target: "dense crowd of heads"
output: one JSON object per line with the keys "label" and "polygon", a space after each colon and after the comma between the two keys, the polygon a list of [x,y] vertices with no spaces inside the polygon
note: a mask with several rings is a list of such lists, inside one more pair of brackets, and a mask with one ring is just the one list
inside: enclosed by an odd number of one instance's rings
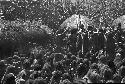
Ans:
{"label": "dense crowd of heads", "polygon": [[[93,50],[88,51],[85,55],[80,52],[81,51],[77,52],[79,54],[74,54],[67,49],[62,48],[63,51],[59,53],[54,52],[48,49],[48,50],[42,52],[42,54],[38,54],[30,53],[29,55],[25,56],[24,56],[17,52],[14,53],[13,57],[9,57],[5,59],[0,61],[0,75],[1,83],[4,84],[75,84],[94,83],[124,83],[125,81],[125,66],[123,50],[124,51],[123,45],[121,46],[117,45],[116,49],[113,54],[107,53],[106,52],[106,51],[102,49],[97,52],[93,52]],[[114,56],[109,56],[109,55],[113,55]]]}
{"label": "dense crowd of heads", "polygon": [[[46,49],[39,53],[32,53],[23,55],[20,53],[15,52],[13,55],[3,59],[4,60],[0,60],[0,83],[3,84],[72,84],[95,83],[125,83],[125,50],[124,46],[125,38],[124,40],[125,34],[121,29],[121,24],[118,24],[117,30],[112,30],[116,28],[111,28],[111,30],[107,30],[99,29],[89,26],[87,32],[82,24],[81,29],[83,31],[77,32],[80,30],[75,29],[69,32],[68,31],[68,35],[62,30],[61,34],[54,35],[53,44],[49,40],[48,44],[51,43],[50,45],[44,44],[47,45]],[[39,25],[45,24],[53,28],[56,32],[56,30],[64,20],[73,14],[80,14],[88,16],[93,17],[95,24],[100,22],[104,25],[111,25],[113,18],[117,17],[124,14],[124,3],[122,3],[122,0],[117,0],[109,2],[102,0],[98,5],[96,3],[98,3],[94,1],[90,2],[85,0],[85,4],[86,5],[80,5],[84,3],[84,2],[78,2],[83,0],[78,0],[74,5],[70,3],[71,1],[66,2],[66,0],[56,0],[58,1],[52,0],[38,0],[38,2],[33,3],[33,0],[32,1],[28,0],[28,2],[24,2],[16,1],[9,2],[5,5],[3,5],[2,15],[5,20],[4,20],[0,20],[0,27],[3,28],[0,32],[1,36],[5,36],[4,39],[11,36],[18,35],[19,31],[25,30],[26,34],[23,34],[23,39],[27,40],[26,42],[18,40],[23,42],[22,44],[29,46],[28,42],[31,41],[34,43],[39,40],[41,45],[41,42],[46,43],[46,37],[43,39],[37,39],[38,37],[41,38],[41,32],[39,36],[39,31],[35,29],[38,34],[29,32],[30,28],[34,28]],[[2,39],[0,44],[5,52],[7,46],[8,50],[12,50],[9,45],[4,45],[1,43],[5,43],[5,39],[3,42]],[[17,19],[21,18],[24,20],[31,19],[31,20],[24,22]],[[11,42],[15,42],[12,45],[18,44],[11,37]],[[98,17],[102,17],[102,21],[99,21]],[[43,19],[39,20],[38,22],[32,19]],[[9,43],[11,46],[10,41],[7,40],[7,44]],[[95,2],[95,4],[90,4],[90,3]],[[100,6],[95,8],[95,5]],[[113,10],[110,15],[110,10]],[[103,20],[103,17],[108,18]],[[12,20],[12,22],[5,21]],[[14,4],[17,8],[13,7]],[[1,22],[5,23],[4,26]],[[6,57],[2,56],[3,52],[0,57]],[[28,12],[27,9],[31,9]],[[81,11],[77,9],[83,9]],[[19,27],[13,27],[17,25]],[[16,38],[20,37],[20,36],[14,37]],[[29,40],[33,36],[35,37]],[[30,6],[30,4],[35,4],[33,5]],[[108,7],[108,3],[110,4]],[[107,10],[107,6],[108,8],[109,10]],[[0,49],[2,51],[1,46]],[[10,27],[5,27],[8,26]],[[16,50],[12,51],[13,52]]]}
{"label": "dense crowd of heads", "polygon": [[[14,52],[14,55],[6,58],[0,61],[0,74],[1,84],[73,84],[94,83],[124,83],[125,79],[125,65],[124,50],[125,52],[124,43],[124,33],[121,29],[121,24],[118,24],[117,30],[113,30],[98,29],[100,30],[95,29],[91,26],[88,26],[88,30],[84,30],[84,26],[80,26],[81,30],[75,29],[73,29],[67,33],[66,33],[64,29],[62,31],[60,30],[57,31],[53,43],[54,43],[52,47],[52,44],[46,47],[46,49],[34,47],[36,48],[29,54],[22,55],[24,54],[18,52]],[[61,34],[57,33],[61,32]]]}

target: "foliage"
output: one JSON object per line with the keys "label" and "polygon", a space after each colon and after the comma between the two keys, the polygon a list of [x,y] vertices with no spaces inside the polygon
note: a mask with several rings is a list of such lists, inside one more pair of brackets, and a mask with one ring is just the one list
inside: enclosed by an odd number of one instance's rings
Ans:
{"label": "foliage", "polygon": [[47,25],[52,28],[57,29],[64,20],[74,14],[81,14],[87,16],[95,21],[95,26],[98,27],[99,27],[100,23],[100,17],[103,21],[103,23],[101,23],[101,25],[106,26],[111,26],[112,21],[118,17],[124,14],[124,4],[125,4],[124,0],[73,0],[74,2],[73,4],[72,0],[35,0],[37,1],[33,0],[14,0],[14,2],[12,1],[7,1],[9,2],[3,1],[1,1],[2,8],[3,10],[3,14],[4,18],[2,19],[11,20],[15,20],[18,18],[25,20],[30,20],[30,21],[34,20],[38,20],[41,19],[45,25]]}

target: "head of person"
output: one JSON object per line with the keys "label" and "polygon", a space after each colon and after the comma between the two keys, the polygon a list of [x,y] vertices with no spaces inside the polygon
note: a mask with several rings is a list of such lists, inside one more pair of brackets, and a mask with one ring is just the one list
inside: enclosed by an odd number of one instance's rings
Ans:
{"label": "head of person", "polygon": [[16,84],[15,78],[16,79],[13,73],[10,73],[6,75],[5,78],[4,84]]}
{"label": "head of person", "polygon": [[90,70],[87,74],[87,75],[89,79],[92,83],[100,83],[100,79],[101,79],[99,74],[94,70]]}
{"label": "head of person", "polygon": [[118,27],[117,28],[118,30],[121,29],[121,23],[118,23]]}
{"label": "head of person", "polygon": [[96,70],[99,71],[99,67],[98,67],[97,63],[94,63],[90,65],[90,69]]}
{"label": "head of person", "polygon": [[72,29],[71,32],[72,36],[74,34],[77,34],[78,29]]}
{"label": "head of person", "polygon": [[112,80],[113,76],[112,70],[110,68],[106,68],[108,69],[105,69],[103,73],[103,77],[105,81],[110,80]]}
{"label": "head of person", "polygon": [[93,30],[93,27],[92,26],[88,26],[88,30],[91,31]]}

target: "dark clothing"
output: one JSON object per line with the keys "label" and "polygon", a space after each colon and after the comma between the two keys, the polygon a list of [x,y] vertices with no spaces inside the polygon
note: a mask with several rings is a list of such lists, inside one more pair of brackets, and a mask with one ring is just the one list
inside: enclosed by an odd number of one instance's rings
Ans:
{"label": "dark clothing", "polygon": [[92,36],[92,40],[93,48],[95,52],[99,50],[98,47],[98,33],[94,33]]}
{"label": "dark clothing", "polygon": [[107,36],[106,49],[106,50],[109,55],[109,59],[113,59],[115,54],[115,47],[116,49],[115,43],[114,34],[113,33],[109,33]]}
{"label": "dark clothing", "polygon": [[103,33],[95,33],[92,35],[93,47],[95,51],[96,52],[102,49],[104,49],[105,45],[105,42],[106,40]]}
{"label": "dark clothing", "polygon": [[98,40],[99,50],[104,49],[105,45],[105,38],[103,33],[99,33],[98,36]]}
{"label": "dark clothing", "polygon": [[69,48],[69,50],[72,54],[76,55],[77,53],[77,44],[76,46],[77,40],[77,35],[73,34],[74,35],[70,35],[69,38],[68,44]]}

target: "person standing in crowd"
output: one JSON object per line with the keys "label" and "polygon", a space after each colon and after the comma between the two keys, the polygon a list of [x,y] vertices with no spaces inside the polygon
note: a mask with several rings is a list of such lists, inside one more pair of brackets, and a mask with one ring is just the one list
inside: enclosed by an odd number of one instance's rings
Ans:
{"label": "person standing in crowd", "polygon": [[77,31],[79,30],[75,29],[72,29],[71,31],[71,35],[70,35],[68,40],[69,50],[72,54],[77,55],[77,44],[76,46],[77,42]]}

